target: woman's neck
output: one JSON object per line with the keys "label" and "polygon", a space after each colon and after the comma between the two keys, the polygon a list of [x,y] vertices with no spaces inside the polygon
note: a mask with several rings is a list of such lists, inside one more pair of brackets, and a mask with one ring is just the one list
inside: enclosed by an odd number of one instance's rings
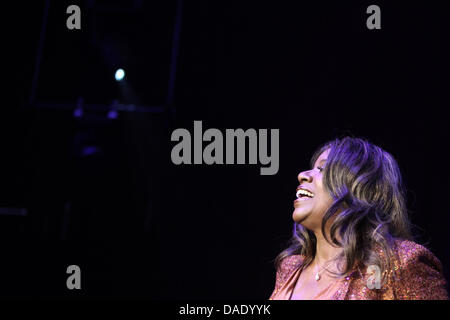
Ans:
{"label": "woman's neck", "polygon": [[316,239],[316,251],[315,262],[319,264],[320,265],[322,265],[335,258],[341,253],[343,249],[339,247],[337,247],[331,244],[326,240],[321,231],[315,233]]}

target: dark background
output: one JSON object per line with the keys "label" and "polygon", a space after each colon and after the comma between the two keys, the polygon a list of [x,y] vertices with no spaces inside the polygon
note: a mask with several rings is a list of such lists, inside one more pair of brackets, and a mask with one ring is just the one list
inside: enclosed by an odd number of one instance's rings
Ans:
{"label": "dark background", "polygon": [[[307,167],[314,148],[331,138],[347,134],[366,138],[393,154],[399,162],[408,190],[408,205],[419,243],[426,244],[443,263],[445,274],[449,280],[448,138],[448,22],[446,8],[438,2],[354,3],[329,2],[193,1],[34,1],[3,4],[4,96],[1,111],[1,159],[0,208],[27,208],[27,215],[0,215],[0,294],[9,297],[141,297],[159,299],[268,299],[276,281],[272,260],[287,244],[292,228],[291,214],[298,173]],[[280,129],[280,169],[275,176],[260,176],[259,165],[173,165],[170,159],[172,130],[185,127],[193,134],[193,120],[202,120],[204,128]],[[82,269],[82,291],[66,289],[66,268],[73,263]],[[382,30],[366,29],[366,8],[373,3],[381,7]],[[81,9],[82,30],[66,29],[66,7],[77,3]],[[135,111],[120,110],[116,119],[106,117],[113,100],[125,105],[138,105]],[[112,76],[119,66],[126,70],[125,82],[117,83]],[[85,107],[82,118],[73,116],[78,99]],[[41,32],[47,2],[48,6],[46,28]]]}

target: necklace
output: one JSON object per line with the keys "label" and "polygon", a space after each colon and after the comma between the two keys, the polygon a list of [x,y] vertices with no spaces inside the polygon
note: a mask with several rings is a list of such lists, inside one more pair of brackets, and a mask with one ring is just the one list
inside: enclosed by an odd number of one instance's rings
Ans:
{"label": "necklace", "polygon": [[326,269],[334,260],[338,255],[335,256],[335,257],[328,262],[325,266],[325,267],[320,268],[320,270],[318,270],[319,263],[317,263],[316,267],[315,280],[318,281],[321,279],[321,275],[322,271]]}

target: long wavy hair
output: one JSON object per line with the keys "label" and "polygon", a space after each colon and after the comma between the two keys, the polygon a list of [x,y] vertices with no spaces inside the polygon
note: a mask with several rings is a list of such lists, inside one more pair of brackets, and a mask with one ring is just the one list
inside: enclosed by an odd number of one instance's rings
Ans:
{"label": "long wavy hair", "polygon": [[[411,228],[406,207],[405,190],[398,164],[392,155],[364,139],[347,136],[327,142],[316,150],[311,159],[311,168],[324,150],[330,149],[324,169],[322,179],[325,190],[329,193],[333,200],[332,204],[325,213],[322,222],[322,233],[327,241],[343,249],[337,259],[345,263],[339,267],[339,272],[333,274],[341,276],[348,274],[355,267],[366,267],[370,265],[377,265],[382,272],[384,281],[385,272],[391,268],[390,259],[395,239],[412,239]],[[316,239],[314,233],[298,223],[294,223],[294,228],[289,247],[280,253],[275,260],[275,265],[277,269],[284,258],[291,255],[299,254],[304,256],[303,267],[308,266],[313,261],[316,251]],[[325,231],[325,226],[332,217],[329,235]],[[387,254],[382,256],[377,253],[380,248]]]}

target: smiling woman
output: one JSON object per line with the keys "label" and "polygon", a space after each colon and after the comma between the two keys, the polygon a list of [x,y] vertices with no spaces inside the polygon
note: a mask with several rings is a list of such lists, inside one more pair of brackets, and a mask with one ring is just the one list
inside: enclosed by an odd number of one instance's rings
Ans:
{"label": "smiling woman", "polygon": [[389,153],[363,139],[348,137],[326,143],[316,151],[311,160],[311,169],[300,173],[298,177],[299,184],[293,212],[294,228],[291,244],[287,249],[280,253],[275,261],[277,269],[275,288],[269,300],[284,300],[387,299],[448,299],[441,263],[428,249],[412,241],[401,175],[396,161]]}

